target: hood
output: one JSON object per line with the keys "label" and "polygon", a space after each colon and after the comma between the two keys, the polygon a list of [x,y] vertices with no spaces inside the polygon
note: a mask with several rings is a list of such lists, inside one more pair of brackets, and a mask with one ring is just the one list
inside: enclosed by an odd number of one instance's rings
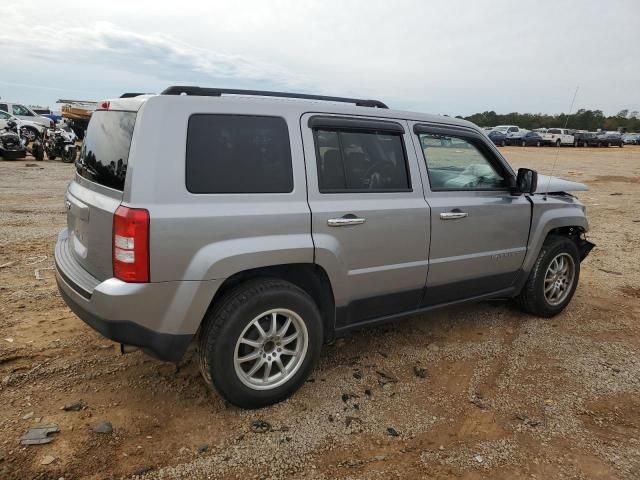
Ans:
{"label": "hood", "polygon": [[26,120],[19,119],[18,124],[18,125],[27,126],[31,126],[39,130],[43,130],[45,127],[41,124],[37,122]]}
{"label": "hood", "polygon": [[587,191],[588,187],[582,183],[566,180],[556,177],[552,177],[539,174],[538,177],[537,188],[535,193],[545,193],[564,192]]}

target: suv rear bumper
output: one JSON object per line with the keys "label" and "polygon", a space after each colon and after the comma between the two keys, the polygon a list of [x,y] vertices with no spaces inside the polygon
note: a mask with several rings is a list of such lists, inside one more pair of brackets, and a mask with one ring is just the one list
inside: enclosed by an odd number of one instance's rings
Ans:
{"label": "suv rear bumper", "polygon": [[58,288],[63,299],[72,311],[92,328],[113,341],[142,348],[146,352],[164,361],[177,361],[181,359],[197,330],[221,281],[185,281],[146,283],[128,283],[112,278],[101,282],[82,268],[71,254],[67,229],[60,232],[55,251],[55,265]]}

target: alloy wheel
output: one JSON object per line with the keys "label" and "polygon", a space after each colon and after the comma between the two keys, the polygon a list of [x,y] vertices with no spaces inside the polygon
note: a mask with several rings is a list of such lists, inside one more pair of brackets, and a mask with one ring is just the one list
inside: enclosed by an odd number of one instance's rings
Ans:
{"label": "alloy wheel", "polygon": [[546,300],[549,305],[556,306],[562,303],[568,296],[572,289],[575,278],[575,263],[573,257],[569,254],[564,252],[555,256],[547,268],[544,279],[544,295]]}
{"label": "alloy wheel", "polygon": [[273,389],[289,381],[296,373],[304,361],[307,352],[309,340],[306,325],[299,315],[289,309],[273,309],[256,316],[244,329],[237,341],[234,353],[234,367],[239,380],[246,386],[255,390],[268,390]]}

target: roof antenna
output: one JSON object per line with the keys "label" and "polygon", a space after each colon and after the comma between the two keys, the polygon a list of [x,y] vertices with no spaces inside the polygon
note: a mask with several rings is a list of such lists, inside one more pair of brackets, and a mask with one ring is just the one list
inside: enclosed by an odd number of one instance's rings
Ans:
{"label": "roof antenna", "polygon": [[[548,181],[547,186],[544,193],[544,199],[546,202],[549,190],[552,177],[556,167],[559,155],[559,151],[560,147],[558,147],[556,153],[555,159],[549,177]],[[577,94],[579,89],[579,84],[575,90],[567,116],[565,122],[564,129],[568,128],[567,127],[569,118],[573,110],[574,105]]]}

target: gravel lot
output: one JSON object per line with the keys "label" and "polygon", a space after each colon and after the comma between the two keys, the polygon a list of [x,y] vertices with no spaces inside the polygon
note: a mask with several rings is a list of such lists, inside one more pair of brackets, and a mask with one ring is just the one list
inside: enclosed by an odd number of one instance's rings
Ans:
{"label": "gravel lot", "polygon": [[[201,382],[192,351],[179,366],[162,363],[138,353],[118,356],[112,343],[92,331],[70,312],[57,294],[51,266],[55,236],[65,223],[62,195],[74,167],[56,162],[0,162],[0,479],[96,479],[140,477],[166,479],[230,478],[377,479],[401,478],[526,479],[640,479],[640,147],[586,149],[504,148],[503,152],[514,166],[528,166],[548,174],[557,155],[556,174],[587,183],[592,189],[579,195],[587,207],[596,248],[583,265],[581,282],[570,308],[550,321],[523,315],[506,302],[491,302],[445,309],[400,323],[364,331],[325,348],[319,367],[304,388],[287,402],[257,411],[243,411],[226,404]],[[57,423],[60,431],[48,445],[21,447],[18,439],[33,425]],[[112,423],[112,433],[96,433],[91,429],[105,420]],[[64,411],[63,405],[81,402],[79,411]]]}

